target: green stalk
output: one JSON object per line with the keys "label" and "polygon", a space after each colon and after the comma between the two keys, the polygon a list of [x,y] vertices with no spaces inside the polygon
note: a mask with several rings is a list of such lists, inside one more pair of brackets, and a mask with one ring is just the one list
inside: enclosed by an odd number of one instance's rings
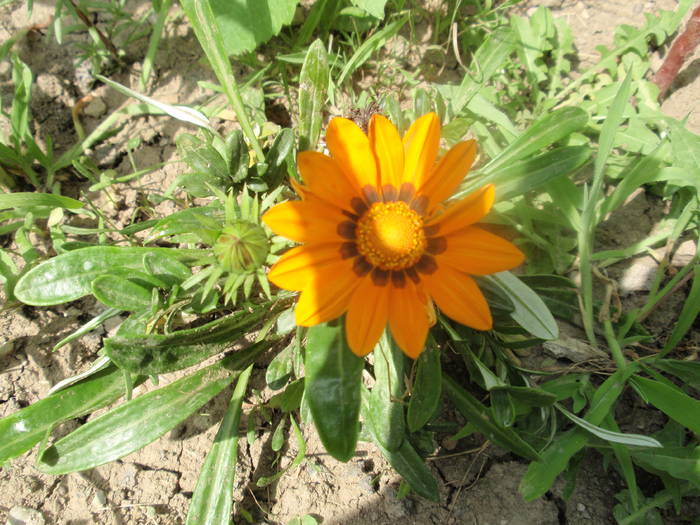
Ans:
{"label": "green stalk", "polygon": [[264,161],[264,155],[258,139],[254,132],[243,102],[223,41],[219,26],[209,3],[204,0],[181,0],[181,4],[207,57],[237,117],[243,132],[256,154],[258,161]]}

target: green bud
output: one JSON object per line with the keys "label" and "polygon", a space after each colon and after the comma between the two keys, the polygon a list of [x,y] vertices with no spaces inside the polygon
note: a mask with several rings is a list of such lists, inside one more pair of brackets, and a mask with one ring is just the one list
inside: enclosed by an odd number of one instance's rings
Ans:
{"label": "green bud", "polygon": [[269,242],[266,234],[262,227],[254,223],[243,221],[237,221],[224,227],[214,247],[214,251],[223,269],[234,274],[246,271],[252,271],[263,265],[269,252]]}

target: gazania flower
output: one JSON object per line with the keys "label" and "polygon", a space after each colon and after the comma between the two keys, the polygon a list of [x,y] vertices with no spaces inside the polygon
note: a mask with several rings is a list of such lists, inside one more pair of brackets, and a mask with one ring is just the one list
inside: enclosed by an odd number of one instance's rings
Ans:
{"label": "gazania flower", "polygon": [[493,327],[489,306],[471,275],[484,275],[513,268],[523,262],[523,254],[509,242],[475,225],[491,208],[494,198],[494,186],[488,185],[458,201],[445,203],[466,175],[477,153],[474,140],[459,142],[436,163],[440,139],[440,122],[433,112],[416,120],[402,138],[394,125],[381,115],[372,116],[367,135],[351,120],[335,117],[328,126],[326,140],[331,156],[309,151],[298,154],[298,166],[304,185],[294,185],[302,200],[280,203],[265,214],[262,219],[275,233],[304,244],[285,253],[269,272],[269,280],[281,288],[301,292],[295,312],[297,325],[311,326],[337,318],[345,313],[347,341],[353,353],[363,357],[373,349],[387,324],[396,343],[413,359],[422,352],[430,324],[435,322],[434,304],[453,320],[481,331]]}

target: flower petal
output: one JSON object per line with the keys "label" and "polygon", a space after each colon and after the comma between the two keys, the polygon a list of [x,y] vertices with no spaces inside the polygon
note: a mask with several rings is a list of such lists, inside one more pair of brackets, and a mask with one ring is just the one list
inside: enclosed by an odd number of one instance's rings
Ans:
{"label": "flower petal", "polygon": [[446,264],[457,270],[473,275],[486,275],[511,269],[521,264],[524,260],[524,254],[512,243],[477,226],[470,226],[449,235],[446,239],[447,249],[441,254],[436,256],[439,265]]}
{"label": "flower petal", "polygon": [[326,136],[326,143],[333,158],[353,183],[359,192],[367,185],[377,188],[378,179],[376,161],[367,136],[352,120],[337,117],[332,119],[328,126]]}
{"label": "flower petal", "polygon": [[429,200],[428,209],[428,214],[440,203],[452,195],[459,184],[463,181],[472,165],[477,153],[476,141],[468,140],[457,144],[445,154],[418,192],[420,194],[427,196]]}
{"label": "flower petal", "polygon": [[358,194],[355,187],[333,159],[321,153],[312,151],[299,152],[297,159],[297,165],[306,186],[305,190],[310,192],[327,202],[342,209],[351,210],[350,200]]}
{"label": "flower petal", "polygon": [[283,254],[270,270],[267,278],[278,287],[289,290],[300,291],[317,281],[319,276],[330,272],[347,271],[349,263],[341,258],[341,244],[336,243],[332,244],[310,244],[295,247]]}
{"label": "flower petal", "polygon": [[348,343],[352,352],[361,357],[371,352],[379,339],[386,325],[389,313],[389,300],[391,287],[387,285],[381,286],[376,286],[370,277],[362,280],[352,296],[346,317],[346,331]]}
{"label": "flower petal", "polygon": [[417,119],[409,128],[403,138],[403,142],[405,153],[405,160],[402,181],[410,183],[416,188],[420,188],[428,178],[432,170],[438,152],[440,137],[440,124],[438,116],[431,112]]}
{"label": "flower petal", "polygon": [[312,326],[338,318],[347,310],[352,296],[360,281],[352,271],[350,262],[344,261],[348,265],[345,267],[336,267],[332,265],[317,267],[313,273],[312,280],[300,295],[295,311],[295,318],[298,326]]}
{"label": "flower petal", "polygon": [[398,190],[401,184],[402,180],[404,165],[404,149],[401,137],[395,126],[385,117],[379,114],[374,114],[369,122],[368,135],[370,145],[376,156],[379,172],[380,187],[389,184]]}
{"label": "flower petal", "polygon": [[492,319],[489,306],[473,278],[448,266],[442,265],[435,274],[421,276],[426,284],[426,289],[442,312],[449,317],[462,324],[480,330],[488,330],[492,328]]}
{"label": "flower petal", "polygon": [[262,217],[263,222],[277,234],[298,242],[305,242],[314,241],[318,243],[329,242],[339,242],[343,240],[338,231],[338,225],[347,219],[339,209],[325,203],[311,194],[305,194],[305,200],[284,202],[275,206],[266,212]]}
{"label": "flower petal", "polygon": [[473,224],[483,218],[490,210],[494,200],[495,193],[493,185],[489,184],[472,193],[463,199],[450,204],[442,214],[435,215],[428,220],[426,226],[438,225],[439,227],[437,234],[441,236],[445,236],[452,232],[465,228]]}
{"label": "flower petal", "polygon": [[405,354],[414,359],[418,357],[424,348],[429,326],[429,309],[427,296],[422,298],[413,282],[407,280],[403,288],[392,288],[389,313],[389,322],[392,335],[395,341]]}

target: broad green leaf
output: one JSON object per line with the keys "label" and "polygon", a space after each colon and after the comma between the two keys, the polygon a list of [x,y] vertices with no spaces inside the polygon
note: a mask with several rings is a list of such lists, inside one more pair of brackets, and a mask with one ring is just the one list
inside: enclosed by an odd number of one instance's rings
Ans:
{"label": "broad green leaf", "polygon": [[284,412],[290,412],[299,409],[302,399],[304,391],[304,377],[289,384],[285,389],[285,390],[275,395],[269,400],[268,405],[271,408],[277,408]]}
{"label": "broad green leaf", "polygon": [[661,443],[655,439],[644,435],[615,432],[593,424],[585,420],[574,415],[559,405],[555,405],[557,409],[569,419],[582,428],[598,437],[607,441],[631,446],[646,447],[662,447]]}
{"label": "broad green leaf", "polygon": [[19,208],[29,208],[37,206],[44,206],[71,209],[78,209],[84,206],[82,202],[65,196],[46,193],[30,192],[17,192],[15,193],[4,193],[0,194],[0,209]]}
{"label": "broad green leaf", "polygon": [[417,371],[407,411],[407,424],[410,432],[415,432],[424,426],[430,419],[437,409],[442,393],[442,372],[440,359],[441,353],[435,342],[430,341],[416,362]]}
{"label": "broad green leaf", "polygon": [[239,377],[226,413],[202,468],[188,510],[186,525],[229,525],[233,500],[232,496],[237,458],[238,440],[238,435],[242,404],[252,369],[251,364]]}
{"label": "broad green leaf", "polygon": [[299,85],[299,150],[314,150],[318,142],[323,120],[323,110],[328,88],[329,73],[327,56],[323,42],[319,38],[310,45],[300,74]]}
{"label": "broad green leaf", "polygon": [[[0,420],[0,434],[3,438],[0,442],[0,465],[24,453],[44,438],[51,428],[62,421],[81,416],[108,405],[124,395],[125,389],[123,374],[113,365],[88,378],[53,394]],[[142,382],[145,378],[134,378],[135,385]]]}
{"label": "broad green leaf", "polygon": [[[530,463],[527,471],[520,484],[519,489],[525,500],[531,501],[540,497],[548,491],[560,473],[566,469],[571,458],[586,445],[590,437],[589,433],[578,427],[556,436],[552,442],[541,453],[541,460]],[[595,392],[589,409],[584,419],[588,422],[596,425],[600,424],[613,408],[615,403],[625,386],[628,377],[637,367],[632,365],[623,370],[618,370],[603,383]]]}
{"label": "broad green leaf", "polygon": [[91,293],[91,283],[98,276],[109,273],[113,273],[118,269],[130,269],[144,271],[143,264],[144,255],[151,252],[169,255],[180,260],[191,260],[200,250],[130,247],[94,246],[75,250],[61,254],[46,261],[31,269],[19,279],[15,287],[15,294],[20,301],[35,306],[50,306],[75,300]]}
{"label": "broad green leaf", "polygon": [[440,499],[438,487],[436,480],[426,465],[424,460],[415,450],[407,439],[404,439],[402,445],[398,450],[392,451],[385,449],[377,440],[375,443],[382,453],[387,459],[392,466],[403,478],[417,494],[431,501],[438,502]]}
{"label": "broad green leaf", "polygon": [[671,124],[671,142],[674,160],[674,165],[681,168],[685,171],[692,177],[696,179],[700,176],[700,136],[686,129],[682,123],[674,120]]}
{"label": "broad green leaf", "polygon": [[142,448],[182,422],[226,387],[267,347],[263,345],[256,345],[231,355],[213,364],[157,390],[145,394],[127,402],[82,426],[43,451],[38,460],[39,469],[50,474],[61,474],[89,469],[120,458]]}
{"label": "broad green leaf", "polygon": [[[104,347],[107,354],[117,366],[133,373],[140,373],[148,375],[156,375],[186,368],[195,364],[232,346],[234,342],[242,337],[270,313],[268,303],[254,307],[251,311],[244,309],[195,328],[176,331],[169,334],[140,334],[116,335],[105,340]],[[268,338],[255,346],[269,346],[279,338]]]}
{"label": "broad green leaf", "polygon": [[305,351],[305,395],[319,436],[329,454],[341,461],[347,461],[354,455],[359,429],[359,415],[361,399],[361,379],[364,361],[353,354],[347,344],[343,327],[341,323],[335,326],[318,325],[308,330],[307,343]]}
{"label": "broad green leaf", "polygon": [[145,269],[148,274],[162,281],[168,286],[172,286],[176,284],[180,284],[187,279],[192,276],[191,270],[184,264],[175,258],[159,252],[147,252],[143,258],[143,264]]}
{"label": "broad green leaf", "polygon": [[253,50],[258,46],[278,34],[283,26],[291,23],[298,0],[256,0],[252,2],[245,0],[209,0],[215,21],[219,25],[226,51],[230,55],[236,55]]}
{"label": "broad green leaf", "polygon": [[682,380],[687,385],[697,390],[700,390],[700,362],[696,361],[689,361],[670,359],[660,359],[653,362],[653,366],[661,370],[676,376]]}
{"label": "broad green leaf", "polygon": [[587,163],[591,156],[591,149],[587,146],[565,146],[545,153],[537,157],[521,160],[504,167],[492,181],[496,186],[496,196],[499,201],[505,201],[524,194],[557,177],[570,175]]}
{"label": "broad green leaf", "polygon": [[351,0],[353,5],[357,6],[364,10],[368,13],[376,18],[380,19],[384,19],[384,10],[387,0]]}
{"label": "broad green leaf", "polygon": [[634,376],[631,380],[632,383],[640,393],[646,400],[671,418],[689,429],[696,434],[700,434],[700,401],[692,398],[676,387],[672,387],[668,385],[655,380],[644,378],[640,376]]}
{"label": "broad green leaf", "polygon": [[446,391],[461,414],[482,433],[490,440],[496,444],[535,462],[540,459],[539,454],[512,429],[503,427],[495,423],[491,418],[487,408],[448,376],[443,376],[443,384]]}
{"label": "broad green leaf", "polygon": [[684,448],[665,448],[650,450],[632,450],[632,455],[636,461],[644,468],[665,472],[676,478],[688,481],[698,489],[700,489],[700,447],[696,446],[695,448],[690,447]]}
{"label": "broad green leaf", "polygon": [[292,357],[296,345],[292,341],[288,346],[278,353],[269,364],[266,371],[266,382],[271,389],[276,390],[282,388],[286,384],[292,373],[293,365]]}
{"label": "broad green leaf", "polygon": [[111,308],[128,311],[142,311],[151,307],[152,290],[119,275],[107,274],[98,276],[91,284],[92,294],[102,303]]}
{"label": "broad green leaf", "polygon": [[404,392],[404,354],[385,331],[374,351],[374,369],[375,383],[369,396],[367,414],[372,427],[374,436],[383,447],[391,451],[398,450],[404,439],[405,429],[403,405],[400,401]]}
{"label": "broad green leaf", "polygon": [[362,65],[369,59],[374,52],[383,47],[387,40],[395,35],[408,20],[407,16],[403,16],[379,30],[358,46],[354,53],[346,63],[339,76],[336,85],[340,85]]}
{"label": "broad green leaf", "polygon": [[498,285],[511,301],[516,309],[509,315],[526,330],[536,337],[547,340],[556,339],[558,335],[558,327],[554,318],[542,299],[520,280],[510,272],[499,272],[487,278]]}

